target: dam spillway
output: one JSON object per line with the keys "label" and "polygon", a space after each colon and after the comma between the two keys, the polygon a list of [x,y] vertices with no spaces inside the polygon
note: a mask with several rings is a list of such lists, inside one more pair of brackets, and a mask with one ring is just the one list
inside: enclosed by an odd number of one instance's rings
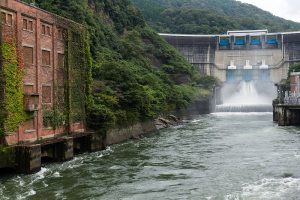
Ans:
{"label": "dam spillway", "polygon": [[222,88],[221,92],[223,103],[219,105],[216,105],[215,112],[272,112],[272,100],[274,97],[275,92],[274,88],[271,84],[267,84],[264,82],[256,81],[258,82],[252,81],[242,81],[235,84],[225,83]]}

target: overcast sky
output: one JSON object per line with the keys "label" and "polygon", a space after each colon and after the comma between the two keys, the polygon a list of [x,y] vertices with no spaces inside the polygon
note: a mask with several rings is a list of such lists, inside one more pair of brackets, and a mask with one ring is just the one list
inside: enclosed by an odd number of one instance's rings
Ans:
{"label": "overcast sky", "polygon": [[252,4],[262,9],[270,12],[277,16],[294,21],[299,22],[300,22],[300,11],[299,13],[300,7],[300,0],[239,0],[239,1]]}

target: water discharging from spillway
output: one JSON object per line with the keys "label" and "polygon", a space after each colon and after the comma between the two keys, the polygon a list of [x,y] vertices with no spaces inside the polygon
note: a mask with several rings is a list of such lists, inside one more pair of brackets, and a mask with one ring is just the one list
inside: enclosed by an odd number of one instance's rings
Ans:
{"label": "water discharging from spillway", "polygon": [[216,106],[216,112],[272,112],[272,101],[275,96],[275,91],[274,87],[272,83],[261,82],[249,81],[241,81],[240,83],[234,84],[227,83],[223,85],[222,92],[223,104]]}

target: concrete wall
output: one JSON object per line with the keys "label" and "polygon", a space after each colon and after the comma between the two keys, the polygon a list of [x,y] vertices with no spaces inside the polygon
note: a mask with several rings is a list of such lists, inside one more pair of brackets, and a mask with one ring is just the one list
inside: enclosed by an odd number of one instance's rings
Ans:
{"label": "concrete wall", "polygon": [[163,36],[166,40],[168,42],[176,48],[190,63],[197,67],[202,74],[208,75],[212,75],[212,65],[210,64],[214,63],[216,46],[217,42],[217,38],[213,36],[202,37],[194,36],[174,36],[176,37],[166,35],[164,36]]}
{"label": "concrete wall", "polygon": [[284,58],[283,53],[281,49],[254,49],[252,50],[216,50],[214,64],[216,65],[213,68],[213,75],[219,79],[224,82],[226,81],[226,72],[227,68],[230,64],[231,61],[233,61],[235,66],[242,69],[246,62],[244,61],[249,60],[250,64],[254,68],[258,69],[262,63],[263,59],[270,68],[270,80],[275,83],[280,82],[280,80],[287,77],[288,68],[288,64],[283,62]]}
{"label": "concrete wall", "polygon": [[125,141],[129,139],[138,138],[142,135],[149,134],[149,133],[157,131],[154,121],[146,121],[148,122],[143,122],[135,124],[131,126],[123,128],[112,129],[107,131],[105,141],[105,146],[108,146],[113,144],[117,144]]}

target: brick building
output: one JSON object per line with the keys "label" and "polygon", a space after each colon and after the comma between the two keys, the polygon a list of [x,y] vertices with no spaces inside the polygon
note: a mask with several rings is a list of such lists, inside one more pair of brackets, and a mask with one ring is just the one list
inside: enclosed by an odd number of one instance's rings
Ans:
{"label": "brick building", "polygon": [[[83,68],[86,66],[72,66],[70,59],[72,52],[64,50],[71,47],[64,34],[69,34],[70,26],[74,26],[84,29],[81,25],[38,8],[21,2],[16,0],[0,0],[0,9],[2,24],[2,38],[14,36],[16,40],[16,44],[18,52],[24,63],[23,87],[24,99],[24,108],[27,114],[31,116],[28,120],[23,122],[16,131],[10,133],[6,133],[5,140],[6,144],[10,145],[27,142],[33,142],[37,140],[54,137],[66,133],[85,132],[84,111],[84,97],[79,95],[84,94],[84,74],[80,74],[74,75],[73,71],[76,67]],[[56,113],[59,107],[61,110],[61,123],[55,126],[51,124],[51,114]],[[72,86],[70,82],[75,82],[83,87]],[[67,116],[72,112],[75,117]],[[78,49],[83,48],[79,44]],[[84,57],[81,55],[75,55],[79,57]],[[76,102],[76,98],[80,100]],[[72,80],[76,78],[76,81]]]}

